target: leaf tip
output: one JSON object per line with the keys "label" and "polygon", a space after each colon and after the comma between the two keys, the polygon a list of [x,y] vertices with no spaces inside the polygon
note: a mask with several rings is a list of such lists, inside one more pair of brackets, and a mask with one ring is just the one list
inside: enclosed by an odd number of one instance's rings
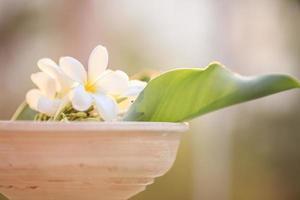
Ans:
{"label": "leaf tip", "polygon": [[210,62],[208,66],[223,66],[223,64],[221,62],[217,61],[213,61],[211,62]]}
{"label": "leaf tip", "polygon": [[220,69],[228,71],[232,73],[233,73],[232,71],[228,69],[225,65],[218,61],[212,61],[214,62],[210,62],[207,67],[206,69],[211,70],[218,70]]}

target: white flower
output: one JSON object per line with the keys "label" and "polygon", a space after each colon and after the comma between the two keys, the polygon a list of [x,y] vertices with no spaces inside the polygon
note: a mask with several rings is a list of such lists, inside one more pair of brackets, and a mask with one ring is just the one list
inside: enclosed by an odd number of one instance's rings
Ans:
{"label": "white flower", "polygon": [[70,80],[57,65],[55,62],[47,58],[45,58],[38,61],[38,66],[43,72],[38,72],[31,75],[31,79],[38,89],[33,89],[29,91],[26,95],[26,101],[31,108],[41,113],[47,114],[49,116],[53,116],[58,110],[61,105],[65,102],[64,97],[70,90],[74,81]]}
{"label": "white flower", "polygon": [[106,70],[108,63],[108,54],[106,48],[99,45],[92,52],[89,58],[88,65],[88,74],[81,63],[72,57],[62,57],[59,62],[60,67],[66,75],[76,83],[75,87],[70,91],[69,96],[73,108],[79,111],[85,111],[94,105],[98,113],[104,120],[115,120],[120,112],[117,101],[119,98],[126,97],[135,97],[143,90],[146,85],[145,82],[134,80],[130,81],[126,73],[119,70],[116,71]]}
{"label": "white flower", "polygon": [[[26,96],[26,100],[30,107],[38,112],[53,116],[70,101],[71,101],[73,108],[79,111],[85,111],[92,106],[94,106],[99,115],[105,120],[115,120],[119,114],[125,112],[136,97],[145,87],[147,83],[136,80],[129,80],[127,74],[118,70],[117,71],[107,70],[108,58],[108,54],[106,48],[102,46],[97,46],[92,52],[89,59],[88,68],[88,74],[81,63],[72,57],[62,57],[59,62],[59,67],[55,62],[48,58],[45,58],[38,61],[38,66],[42,72],[32,74],[31,79],[38,89],[33,89],[28,92]],[[121,99],[124,101],[120,104],[116,103]]]}

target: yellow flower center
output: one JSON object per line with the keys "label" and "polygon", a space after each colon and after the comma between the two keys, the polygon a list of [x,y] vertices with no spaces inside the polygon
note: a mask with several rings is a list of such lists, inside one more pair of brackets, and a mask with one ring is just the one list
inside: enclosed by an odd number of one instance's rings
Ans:
{"label": "yellow flower center", "polygon": [[97,89],[95,85],[95,84],[87,82],[85,85],[85,89],[86,91],[91,93],[95,93]]}

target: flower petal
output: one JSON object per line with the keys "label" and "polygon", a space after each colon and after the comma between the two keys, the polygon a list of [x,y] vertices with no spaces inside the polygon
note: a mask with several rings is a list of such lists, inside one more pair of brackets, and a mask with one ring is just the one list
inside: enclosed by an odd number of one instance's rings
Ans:
{"label": "flower petal", "polygon": [[93,100],[91,94],[87,93],[83,87],[84,86],[80,85],[76,87],[70,92],[69,97],[72,103],[73,108],[79,111],[85,111],[89,109],[92,104]]}
{"label": "flower petal", "polygon": [[101,117],[106,121],[109,121],[116,120],[118,115],[118,106],[114,98],[108,95],[103,94],[99,93],[101,94],[94,95],[95,102],[96,108]]}
{"label": "flower petal", "polygon": [[73,80],[82,84],[86,83],[87,79],[87,75],[86,71],[83,66],[79,61],[74,58],[70,57],[61,57],[59,63],[61,68],[66,75]]}
{"label": "flower petal", "polygon": [[40,96],[42,97],[39,100],[38,106],[37,108],[39,112],[47,114],[48,116],[52,116],[56,114],[57,111],[60,106],[61,101],[58,99],[50,99],[44,96]]}
{"label": "flower petal", "polygon": [[38,72],[31,75],[31,79],[35,85],[39,88],[44,95],[50,98],[54,98],[56,93],[56,83],[54,79],[49,76],[49,75],[44,72]]}
{"label": "flower petal", "polygon": [[52,60],[48,58],[42,58],[44,59],[40,59],[37,64],[38,66],[41,70],[42,71],[46,73],[54,79],[55,79],[56,83],[56,88],[57,92],[62,93],[66,93],[69,91],[73,84],[73,82],[68,76],[64,74],[61,68]]}
{"label": "flower petal", "polygon": [[116,70],[115,73],[118,74],[121,78],[122,76],[122,79],[129,81],[129,79],[128,75],[124,72],[120,70]]}
{"label": "flower petal", "polygon": [[129,81],[129,86],[127,90],[128,91],[125,91],[123,95],[126,96],[138,96],[141,91],[146,87],[147,83],[142,81],[136,80],[133,80]]}
{"label": "flower petal", "polygon": [[53,116],[57,111],[61,103],[61,100],[55,99],[51,99],[43,95],[40,90],[34,89],[32,90],[30,90],[26,95],[26,101],[30,107],[31,108],[41,113],[47,114],[49,116]]}
{"label": "flower petal", "polygon": [[104,46],[98,45],[100,46],[95,47],[90,55],[88,63],[88,79],[93,83],[95,82],[100,75],[104,72],[107,67],[108,63],[108,54],[107,50]]}
{"label": "flower petal", "polygon": [[57,73],[59,69],[58,65],[52,60],[48,58],[42,58],[44,59],[40,59],[37,63],[38,66],[40,70],[48,74],[53,78],[56,78],[57,74]]}
{"label": "flower petal", "polygon": [[106,75],[101,76],[97,82],[97,87],[101,92],[106,93],[112,95],[120,95],[126,91],[128,87],[128,77],[124,72],[120,71],[110,71],[106,73],[104,74]]}
{"label": "flower petal", "polygon": [[33,90],[29,90],[26,95],[26,101],[30,108],[37,111],[37,107],[39,99],[42,95],[40,91],[41,90],[35,89],[31,89]]}
{"label": "flower petal", "polygon": [[134,97],[129,97],[127,98],[119,103],[118,102],[119,114],[123,114],[127,112],[129,109],[131,105],[132,105],[136,98]]}

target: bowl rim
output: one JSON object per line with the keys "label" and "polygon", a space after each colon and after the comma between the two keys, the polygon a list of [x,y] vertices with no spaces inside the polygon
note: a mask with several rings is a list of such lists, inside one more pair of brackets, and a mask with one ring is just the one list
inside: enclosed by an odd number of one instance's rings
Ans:
{"label": "bowl rim", "polygon": [[117,121],[113,122],[53,122],[46,122],[24,121],[10,121],[0,120],[0,135],[2,131],[9,132],[55,132],[60,132],[89,131],[94,132],[101,131],[99,132],[108,131],[138,131],[159,132],[163,131],[170,132],[186,132],[189,128],[189,124],[185,122],[132,122]]}

